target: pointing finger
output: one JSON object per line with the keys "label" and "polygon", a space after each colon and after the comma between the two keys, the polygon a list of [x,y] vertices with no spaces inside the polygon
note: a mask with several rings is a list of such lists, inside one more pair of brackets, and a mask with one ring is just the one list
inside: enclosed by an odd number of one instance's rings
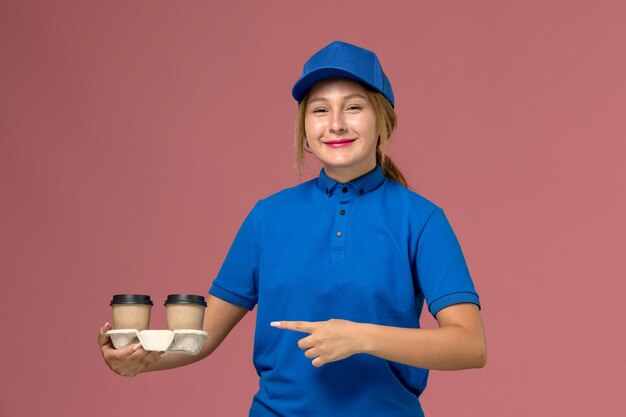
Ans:
{"label": "pointing finger", "polygon": [[316,328],[316,322],[300,321],[279,321],[277,322],[271,322],[270,324],[271,326],[283,329],[297,331],[301,332],[310,333]]}

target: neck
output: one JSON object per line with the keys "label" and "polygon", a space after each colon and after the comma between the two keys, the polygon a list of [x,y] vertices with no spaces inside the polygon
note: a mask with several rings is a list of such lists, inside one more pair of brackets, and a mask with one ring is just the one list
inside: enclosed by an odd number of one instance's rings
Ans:
{"label": "neck", "polygon": [[375,161],[356,167],[341,167],[324,165],[324,170],[325,174],[330,178],[336,181],[343,183],[347,183],[366,174],[371,171],[376,167],[376,161]]}

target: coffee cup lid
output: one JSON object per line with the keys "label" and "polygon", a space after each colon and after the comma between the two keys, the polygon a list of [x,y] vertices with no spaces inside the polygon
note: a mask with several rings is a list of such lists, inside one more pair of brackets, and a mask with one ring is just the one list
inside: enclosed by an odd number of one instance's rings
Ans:
{"label": "coffee cup lid", "polygon": [[129,294],[118,294],[113,296],[113,298],[110,303],[110,305],[123,304],[141,304],[153,306],[153,302],[151,300],[149,295]]}
{"label": "coffee cup lid", "polygon": [[194,304],[198,305],[207,306],[204,296],[185,294],[169,294],[164,304],[166,306],[169,304]]}

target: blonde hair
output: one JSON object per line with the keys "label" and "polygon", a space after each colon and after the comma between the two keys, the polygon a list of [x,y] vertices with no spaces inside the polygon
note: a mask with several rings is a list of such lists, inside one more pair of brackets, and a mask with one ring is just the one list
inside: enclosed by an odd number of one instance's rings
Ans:
{"label": "blonde hair", "polygon": [[[381,165],[382,172],[387,177],[407,187],[408,185],[406,180],[401,172],[398,168],[386,154],[385,150],[391,138],[392,133],[397,124],[397,117],[395,112],[389,101],[379,92],[370,89],[366,86],[364,86],[367,92],[368,99],[372,105],[376,116],[379,139],[376,152],[376,163]],[[308,91],[302,99],[299,105],[296,117],[295,130],[295,167],[298,177],[300,177],[302,169],[304,153],[305,133],[305,119],[306,107],[308,103]]]}

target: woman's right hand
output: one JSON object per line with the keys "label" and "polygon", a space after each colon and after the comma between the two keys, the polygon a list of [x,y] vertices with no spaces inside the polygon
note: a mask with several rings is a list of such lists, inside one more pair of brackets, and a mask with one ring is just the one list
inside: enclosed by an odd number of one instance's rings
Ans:
{"label": "woman's right hand", "polygon": [[108,322],[99,330],[98,341],[102,355],[105,361],[111,370],[116,373],[123,376],[134,376],[146,370],[149,366],[157,361],[164,356],[164,352],[147,351],[142,348],[140,343],[135,344],[119,350],[115,349],[110,338],[105,333],[112,328]]}

